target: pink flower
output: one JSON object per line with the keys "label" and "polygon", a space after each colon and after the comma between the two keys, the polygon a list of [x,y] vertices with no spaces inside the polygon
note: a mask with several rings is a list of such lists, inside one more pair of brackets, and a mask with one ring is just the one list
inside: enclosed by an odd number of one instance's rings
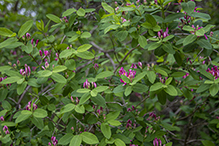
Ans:
{"label": "pink flower", "polygon": [[27,40],[28,39],[31,37],[29,33],[26,33]]}
{"label": "pink flower", "polygon": [[39,50],[39,53],[42,58],[42,52],[43,51]]}
{"label": "pink flower", "polygon": [[2,115],[0,118],[1,121],[4,121],[4,117]]}
{"label": "pink flower", "polygon": [[86,80],[83,85],[84,88],[88,88],[89,89],[90,88],[90,84],[87,79]]}

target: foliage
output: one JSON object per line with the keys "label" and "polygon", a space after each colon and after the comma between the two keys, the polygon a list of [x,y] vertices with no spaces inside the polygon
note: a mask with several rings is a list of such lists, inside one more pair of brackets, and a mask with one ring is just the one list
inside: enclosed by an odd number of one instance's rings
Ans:
{"label": "foliage", "polygon": [[[161,145],[172,146],[185,145],[196,145],[213,146],[219,144],[219,113],[218,106],[219,76],[218,51],[219,46],[218,31],[211,31],[215,26],[208,23],[211,18],[208,14],[201,12],[196,6],[196,2],[190,1],[155,0],[155,1],[142,1],[128,2],[120,1],[113,3],[101,2],[100,8],[70,8],[60,14],[45,13],[46,21],[42,20],[36,21],[27,19],[19,28],[0,27],[1,40],[0,45],[1,56],[0,77],[0,98],[1,106],[0,137],[1,145],[68,145],[72,146],[89,145],[113,145],[117,146],[152,145],[156,146]],[[169,7],[175,7],[173,12]]]}

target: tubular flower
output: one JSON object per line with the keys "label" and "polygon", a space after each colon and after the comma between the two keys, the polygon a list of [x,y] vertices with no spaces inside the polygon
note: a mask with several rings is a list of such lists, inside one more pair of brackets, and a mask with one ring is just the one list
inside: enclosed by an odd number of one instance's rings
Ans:
{"label": "tubular flower", "polygon": [[[30,112],[31,108],[31,101],[27,103],[29,104],[26,106],[26,110],[29,110]],[[37,106],[34,102],[33,104],[33,110],[36,110],[37,108]]]}
{"label": "tubular flower", "polygon": [[209,67],[206,71],[212,74],[215,78],[215,79],[219,78],[219,70],[217,66],[213,66],[210,70]]}
{"label": "tubular flower", "polygon": [[97,86],[95,82],[91,82],[91,83],[86,79],[86,80],[83,84],[84,89],[85,88],[88,88],[88,90],[91,86],[92,85],[93,88],[96,88]]}
{"label": "tubular flower", "polygon": [[[131,83],[134,78],[136,73],[136,71],[129,69],[129,72],[126,72],[122,66],[119,71],[119,75],[121,75],[119,76],[124,75],[126,76],[130,79]],[[124,83],[123,86],[127,84],[128,83],[124,82],[121,78],[120,81],[122,83]],[[136,65],[136,67],[137,67],[137,66]],[[134,68],[135,68],[135,67],[134,66]]]}
{"label": "tubular flower", "polygon": [[169,30],[168,27],[167,27],[165,32],[163,32],[162,28],[159,32],[158,30],[158,37],[161,38],[163,37],[164,38],[170,35],[168,34]]}

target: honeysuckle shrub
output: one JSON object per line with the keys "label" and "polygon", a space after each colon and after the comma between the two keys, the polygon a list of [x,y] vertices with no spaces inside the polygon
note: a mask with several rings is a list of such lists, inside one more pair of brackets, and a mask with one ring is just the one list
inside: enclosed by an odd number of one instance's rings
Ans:
{"label": "honeysuckle shrub", "polygon": [[207,14],[202,12],[200,7],[196,7],[196,1],[186,1],[158,0],[156,1],[118,1],[114,3],[102,2],[98,9],[74,8],[68,9],[58,16],[51,14],[47,14],[48,24],[41,20],[37,21],[30,20],[24,23],[17,32],[12,31],[5,27],[0,28],[1,41],[0,46],[1,51],[0,82],[0,96],[1,108],[0,115],[1,145],[65,145],[78,146],[82,145],[149,146],[195,145],[214,146],[219,144],[219,123],[218,96],[219,86],[218,49],[219,31],[211,31],[215,26],[207,23],[212,18]]}

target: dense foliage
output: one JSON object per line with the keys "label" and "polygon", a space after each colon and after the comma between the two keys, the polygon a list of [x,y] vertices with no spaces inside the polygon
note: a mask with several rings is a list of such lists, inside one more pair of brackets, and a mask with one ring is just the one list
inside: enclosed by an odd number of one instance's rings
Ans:
{"label": "dense foliage", "polygon": [[[210,15],[203,13],[194,1],[177,1],[169,0],[139,1],[118,1],[114,3],[99,2],[93,3],[98,7],[88,8],[88,2],[78,2],[78,6],[84,5],[84,7],[69,7],[65,12],[59,5],[59,1],[55,1],[46,9],[40,8],[46,15],[37,15],[36,20],[31,20],[19,14],[15,15],[5,11],[5,19],[1,19],[6,27],[0,27],[0,104],[0,141],[0,145],[63,145],[78,146],[82,145],[149,146],[182,146],[197,145],[214,146],[219,144],[219,93],[219,70],[218,66],[219,54],[219,31],[211,31],[215,26],[208,23],[211,19]],[[26,21],[22,24],[16,24],[17,18]],[[64,11],[62,14],[57,14],[59,10]],[[15,23],[9,24],[13,19]],[[2,11],[7,7],[1,7]]]}

